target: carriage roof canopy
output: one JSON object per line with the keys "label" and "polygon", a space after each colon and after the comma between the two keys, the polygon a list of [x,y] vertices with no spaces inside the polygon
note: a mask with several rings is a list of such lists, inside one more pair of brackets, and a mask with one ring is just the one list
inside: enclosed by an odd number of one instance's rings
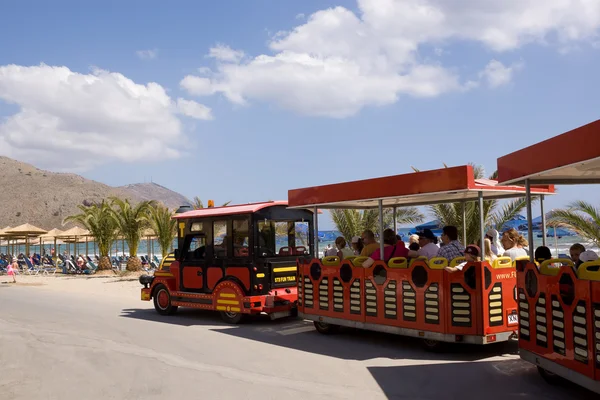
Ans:
{"label": "carriage roof canopy", "polygon": [[270,201],[268,202],[252,203],[248,204],[219,207],[204,208],[190,211],[175,215],[173,218],[178,219],[197,218],[218,216],[242,214],[247,214],[256,212],[267,207],[282,205],[286,206],[288,203],[285,201]]}
{"label": "carriage roof canopy", "polygon": [[[288,191],[289,208],[296,208],[317,207],[325,209],[345,208],[350,209],[366,209],[378,207],[378,201],[382,200],[384,207],[425,205],[452,202],[475,201],[481,191],[485,200],[518,197],[525,195],[525,188],[520,186],[499,186],[497,181],[485,179],[475,179],[473,166],[467,165],[378,178],[347,182],[292,190]],[[532,194],[537,195],[554,194],[554,186],[532,187]]]}
{"label": "carriage roof canopy", "polygon": [[499,181],[505,184],[523,184],[527,178],[532,185],[537,184],[567,184],[600,183],[600,119],[588,124],[504,156],[498,159],[498,169]]}

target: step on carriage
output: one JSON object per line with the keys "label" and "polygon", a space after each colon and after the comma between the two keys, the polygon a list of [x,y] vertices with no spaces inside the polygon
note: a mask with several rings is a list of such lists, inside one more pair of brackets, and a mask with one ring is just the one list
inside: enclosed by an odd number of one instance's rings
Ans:
{"label": "step on carriage", "polygon": [[[353,327],[421,338],[428,348],[437,348],[442,342],[457,342],[483,344],[505,341],[515,337],[517,332],[516,272],[511,259],[500,259],[492,265],[486,261],[467,264],[461,271],[450,273],[444,270],[444,266],[453,266],[465,260],[391,258],[387,263],[378,260],[369,268],[362,267],[365,256],[341,260],[335,256],[321,259],[298,259],[298,309],[300,317],[313,321],[317,330],[322,333],[330,333],[340,326]],[[383,227],[383,209],[399,207],[478,201],[480,210],[485,200],[525,196],[525,188],[517,186],[499,186],[496,181],[475,179],[472,166],[455,167],[288,191],[289,208],[338,209],[379,209],[380,226]],[[553,194],[553,187],[538,187],[533,191],[538,195]],[[481,239],[484,239],[484,221],[480,214]],[[462,237],[466,237],[466,226],[462,226]],[[319,226],[315,213],[314,230]],[[380,252],[382,261],[384,251],[382,242]]]}
{"label": "step on carriage", "polygon": [[[538,266],[532,260],[518,263],[517,269],[519,321],[519,345],[521,358],[537,366],[542,376],[549,382],[555,382],[561,377],[576,383],[600,395],[600,261],[589,262],[575,267],[570,260],[550,260]],[[526,184],[526,189],[541,184],[600,184],[600,120],[594,122],[505,156],[498,159],[498,173],[500,181],[506,184]],[[529,241],[533,242],[531,206],[528,201]],[[561,267],[551,268],[550,264],[567,264]]]}
{"label": "step on carriage", "polygon": [[296,280],[297,270],[297,259],[311,258],[313,244],[312,211],[304,209],[288,209],[285,201],[269,202],[221,207],[213,207],[177,213],[174,217],[177,221],[178,243],[170,264],[166,264],[152,276],[145,275],[140,278],[142,300],[149,301],[153,300],[156,311],[163,315],[174,314],[179,306],[218,311],[227,323],[237,323],[246,315],[266,313],[273,319],[289,316],[296,312],[297,296]]}

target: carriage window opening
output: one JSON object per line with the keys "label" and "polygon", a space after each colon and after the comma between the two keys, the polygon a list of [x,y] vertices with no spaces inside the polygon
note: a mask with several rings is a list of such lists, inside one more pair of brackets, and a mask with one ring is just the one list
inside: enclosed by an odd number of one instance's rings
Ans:
{"label": "carriage window opening", "polygon": [[245,257],[249,255],[248,249],[249,243],[249,224],[247,219],[242,220],[233,220],[233,247],[234,257]]}
{"label": "carriage window opening", "polygon": [[195,235],[190,238],[188,247],[186,253],[185,260],[200,260],[205,258],[206,244],[206,239],[204,235]]}
{"label": "carriage window opening", "polygon": [[227,251],[227,221],[213,221],[213,242],[214,254],[216,258],[225,258],[228,256]]}
{"label": "carriage window opening", "polygon": [[298,247],[302,246],[308,249],[309,245],[309,222],[295,222],[295,246]]}

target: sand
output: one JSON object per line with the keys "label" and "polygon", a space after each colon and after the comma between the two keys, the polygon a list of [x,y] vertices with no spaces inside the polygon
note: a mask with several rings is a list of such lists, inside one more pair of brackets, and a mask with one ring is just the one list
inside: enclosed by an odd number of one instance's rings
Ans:
{"label": "sand", "polygon": [[0,275],[0,285],[4,286],[29,287],[38,287],[44,289],[81,294],[94,295],[99,295],[117,298],[130,298],[135,297],[139,298],[142,286],[138,280],[140,275],[145,274],[144,272],[128,273],[121,275],[116,275],[110,272],[106,275],[102,274],[94,275],[64,275],[60,274],[52,275],[16,275],[17,283],[12,283],[12,277],[5,275]]}

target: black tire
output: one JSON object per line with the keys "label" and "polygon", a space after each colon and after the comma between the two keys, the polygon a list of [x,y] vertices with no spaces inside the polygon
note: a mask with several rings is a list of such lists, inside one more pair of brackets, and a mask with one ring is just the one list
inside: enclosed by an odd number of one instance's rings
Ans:
{"label": "black tire", "polygon": [[160,284],[155,287],[153,293],[153,297],[155,310],[161,315],[173,315],[177,311],[178,307],[172,305],[170,293],[166,286]]}
{"label": "black tire", "polygon": [[422,339],[421,342],[424,349],[431,352],[440,352],[444,350],[446,343],[434,340],[428,339]]}
{"label": "black tire", "polygon": [[240,323],[243,319],[245,314],[233,312],[229,312],[221,311],[220,314],[224,322],[235,325]]}
{"label": "black tire", "polygon": [[322,322],[314,321],[314,325],[316,329],[319,333],[329,335],[327,334],[332,334],[338,331],[339,327],[338,325],[329,324],[324,322]]}
{"label": "black tire", "polygon": [[562,384],[563,381],[561,377],[539,366],[537,366],[537,370],[540,375],[548,384],[553,385],[557,385]]}

